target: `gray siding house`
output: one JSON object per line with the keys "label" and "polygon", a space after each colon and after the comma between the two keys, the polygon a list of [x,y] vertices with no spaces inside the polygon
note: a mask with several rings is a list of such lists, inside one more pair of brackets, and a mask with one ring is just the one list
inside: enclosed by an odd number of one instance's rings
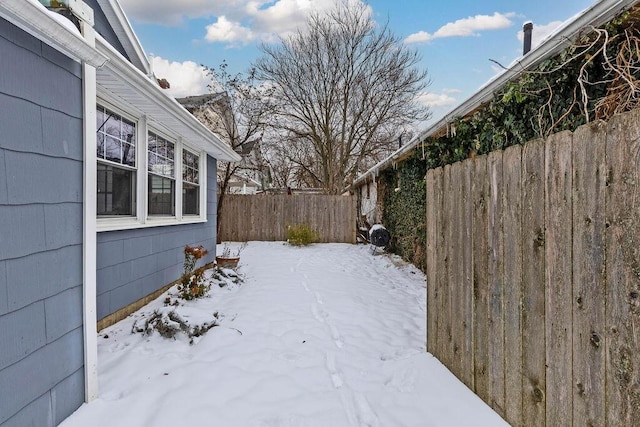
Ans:
{"label": "gray siding house", "polygon": [[54,426],[98,394],[96,333],[99,320],[126,312],[127,308],[180,277],[185,245],[203,244],[211,251],[210,262],[215,251],[216,160],[236,161],[240,158],[158,86],[148,61],[117,0],[62,1],[66,6],[53,10],[47,0],[1,0],[0,5],[0,426]]}

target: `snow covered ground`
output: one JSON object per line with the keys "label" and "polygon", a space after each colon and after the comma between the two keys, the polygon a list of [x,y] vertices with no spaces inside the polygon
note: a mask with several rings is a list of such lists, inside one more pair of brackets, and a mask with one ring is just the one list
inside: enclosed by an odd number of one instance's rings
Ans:
{"label": "snow covered ground", "polygon": [[162,297],[132,316],[101,332],[99,338],[99,399],[83,406],[61,426],[236,426],[240,427],[365,426],[498,426],[507,424],[459,381],[435,358],[425,351],[425,277],[419,270],[390,255],[372,255],[368,247],[342,244],[319,244],[301,248],[289,246],[280,242],[250,242],[242,254],[239,271],[245,276],[243,285],[212,289],[210,297],[186,303],[177,310],[192,322],[212,319],[213,312],[219,312],[220,324],[190,346],[187,338],[165,339],[156,333],[150,336],[131,333],[133,322],[142,316],[164,306]]}

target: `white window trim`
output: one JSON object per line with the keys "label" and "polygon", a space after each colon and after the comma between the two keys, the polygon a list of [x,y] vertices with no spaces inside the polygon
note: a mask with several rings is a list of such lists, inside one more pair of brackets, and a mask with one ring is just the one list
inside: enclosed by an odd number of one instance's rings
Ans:
{"label": "white window trim", "polygon": [[[206,197],[207,187],[206,152],[195,148],[183,142],[182,138],[170,135],[152,126],[146,116],[135,116],[118,107],[100,97],[96,103],[113,111],[134,122],[137,130],[136,159],[136,215],[124,217],[97,217],[97,232],[125,230],[207,222],[207,202]],[[176,191],[175,204],[175,216],[148,216],[148,163],[147,152],[148,142],[147,137],[149,130],[175,143],[174,153],[180,153],[174,157],[174,175]],[[194,153],[199,156],[199,165],[200,215],[182,215],[182,152],[183,148]]]}

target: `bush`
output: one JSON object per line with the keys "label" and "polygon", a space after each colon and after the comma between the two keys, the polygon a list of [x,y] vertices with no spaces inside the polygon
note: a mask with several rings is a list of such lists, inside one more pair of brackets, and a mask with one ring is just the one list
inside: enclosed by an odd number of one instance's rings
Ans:
{"label": "bush", "polygon": [[194,270],[197,261],[209,253],[201,245],[196,247],[186,246],[184,250],[185,257],[184,264],[184,273],[181,279],[181,283],[178,287],[180,297],[186,300],[190,300],[204,296],[211,286],[206,281],[204,277],[205,268],[201,267]]}
{"label": "bush", "polygon": [[298,225],[292,225],[288,227],[287,236],[287,242],[292,245],[297,246],[306,246],[317,241],[318,239],[317,233],[313,230],[306,224],[300,224]]}

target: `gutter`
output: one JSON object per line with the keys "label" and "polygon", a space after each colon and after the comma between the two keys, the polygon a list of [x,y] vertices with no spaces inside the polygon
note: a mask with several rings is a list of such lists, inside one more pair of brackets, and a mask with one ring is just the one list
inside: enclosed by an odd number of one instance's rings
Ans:
{"label": "gutter", "polygon": [[466,100],[424,131],[414,138],[408,144],[374,166],[355,180],[351,186],[351,190],[366,181],[367,177],[375,176],[378,172],[384,169],[417,146],[420,142],[444,129],[455,119],[465,116],[483,104],[491,100],[495,92],[501,88],[507,83],[520,75],[523,71],[531,69],[543,61],[558,53],[570,45],[577,34],[586,27],[597,27],[608,22],[618,14],[636,4],[639,0],[601,0],[585,10],[572,19],[567,21],[553,33],[548,36],[538,47],[515,61],[509,69],[490,80]]}
{"label": "gutter", "polygon": [[[181,125],[188,128],[199,138],[207,143],[214,150],[205,150],[216,155],[219,160],[238,162],[242,157],[225,144],[202,123],[173,98],[169,96],[153,81],[130,63],[101,36],[96,35],[96,48],[110,59],[101,72],[111,72],[123,81],[135,87],[138,91],[139,95],[150,101],[156,106],[160,107],[164,112],[169,114]],[[100,85],[100,78],[97,83]]]}
{"label": "gutter", "polygon": [[0,5],[0,16],[58,51],[75,60],[97,68],[102,67],[109,59],[85,41],[79,33],[73,31],[52,17],[50,12],[38,2],[27,0],[1,0]]}

